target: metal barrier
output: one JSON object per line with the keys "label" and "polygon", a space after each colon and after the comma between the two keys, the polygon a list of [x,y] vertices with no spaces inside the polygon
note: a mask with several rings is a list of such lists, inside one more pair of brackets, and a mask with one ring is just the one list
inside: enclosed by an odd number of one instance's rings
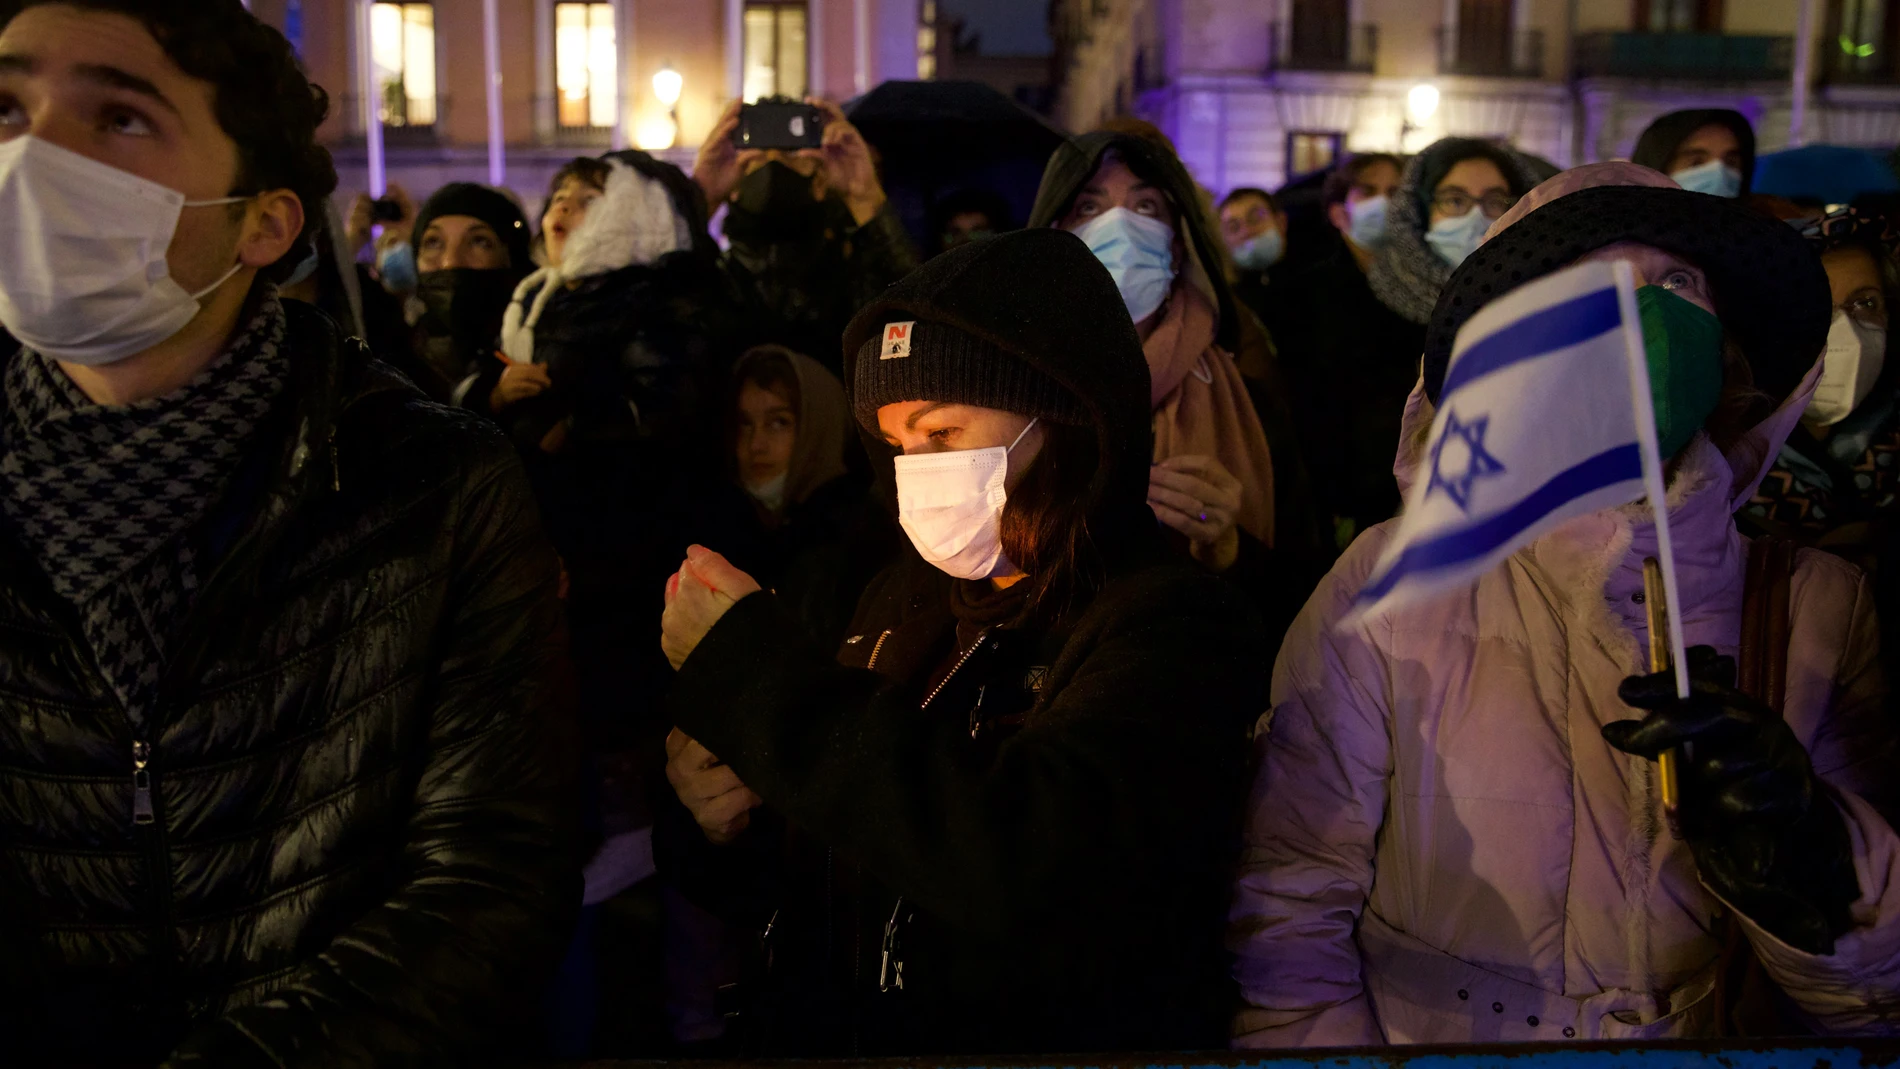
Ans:
{"label": "metal barrier", "polygon": [[[1070,1057],[922,1058],[784,1062],[799,1069],[1188,1069],[1702,1069],[1884,1069],[1900,1064],[1900,1039],[1737,1039],[1646,1043],[1529,1044],[1195,1053],[1160,1055],[1112,1055]],[[703,1069],[773,1063],[620,1061],[585,1063],[585,1069],[646,1069],[671,1064]],[[575,1062],[557,1068],[576,1069]],[[536,1069],[557,1069],[552,1063]]]}

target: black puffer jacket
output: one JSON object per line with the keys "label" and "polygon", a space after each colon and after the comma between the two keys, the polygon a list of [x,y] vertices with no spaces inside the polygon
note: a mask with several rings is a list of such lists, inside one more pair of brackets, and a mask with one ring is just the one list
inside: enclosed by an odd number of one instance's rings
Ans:
{"label": "black puffer jacket", "polygon": [[0,557],[0,1063],[171,1063],[180,1066],[407,1066],[456,1064],[488,1042],[503,1006],[552,970],[580,897],[572,732],[556,590],[558,571],[512,449],[485,420],[430,404],[308,306],[285,302],[294,382],[243,471],[199,532],[216,554],[151,721],[150,786],[156,822],[134,824],[133,730],[79,636],[73,613],[10,536]]}

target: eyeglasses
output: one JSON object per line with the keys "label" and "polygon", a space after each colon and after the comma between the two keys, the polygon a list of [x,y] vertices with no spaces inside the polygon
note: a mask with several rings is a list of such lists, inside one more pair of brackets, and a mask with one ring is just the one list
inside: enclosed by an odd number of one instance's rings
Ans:
{"label": "eyeglasses", "polygon": [[1435,194],[1430,203],[1437,211],[1450,216],[1465,216],[1475,207],[1480,207],[1487,218],[1495,220],[1511,208],[1519,198],[1515,195],[1505,191],[1493,191],[1480,198],[1474,198],[1462,189],[1448,189]]}

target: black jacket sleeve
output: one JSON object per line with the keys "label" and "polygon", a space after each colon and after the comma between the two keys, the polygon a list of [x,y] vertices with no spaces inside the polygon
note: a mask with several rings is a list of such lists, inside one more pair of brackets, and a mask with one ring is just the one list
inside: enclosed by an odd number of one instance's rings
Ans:
{"label": "black jacket sleeve", "polygon": [[581,898],[577,745],[557,590],[558,563],[540,528],[525,479],[513,457],[498,457],[475,472],[453,533],[458,542],[453,601],[438,625],[440,658],[424,699],[431,708],[429,741],[406,830],[406,873],[394,895],[356,920],[266,1001],[233,1010],[190,1035],[167,1065],[224,1068],[459,1065],[482,1052],[502,1011],[524,1002],[551,973],[568,940]]}
{"label": "black jacket sleeve", "polygon": [[669,702],[679,726],[729,763],[747,784],[800,828],[860,859],[871,873],[937,915],[977,934],[1005,938],[1101,922],[1107,913],[1176,896],[1168,881],[1193,881],[1232,861],[1225,851],[1245,761],[1247,728],[1265,705],[1266,667],[1257,659],[1264,636],[1242,599],[1221,582],[1183,568],[1167,567],[1159,578],[1086,615],[1051,674],[1055,694],[990,757],[973,750],[961,716],[918,709],[919,688],[837,664],[806,641],[768,594],[747,597],[727,613],[685,663]]}

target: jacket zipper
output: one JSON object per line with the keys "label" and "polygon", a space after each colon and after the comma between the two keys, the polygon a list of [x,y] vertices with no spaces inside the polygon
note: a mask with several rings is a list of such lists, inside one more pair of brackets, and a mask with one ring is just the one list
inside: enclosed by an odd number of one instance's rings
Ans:
{"label": "jacket zipper", "polygon": [[149,742],[138,740],[132,744],[133,777],[133,794],[132,821],[134,825],[141,826],[153,824],[155,819],[151,787],[149,764],[151,750]]}
{"label": "jacket zipper", "polygon": [[992,629],[986,628],[977,637],[970,647],[963,652],[950,671],[927,696],[920,707],[926,709],[957,674],[960,670],[983,645]]}
{"label": "jacket zipper", "polygon": [[866,666],[867,670],[874,669],[882,648],[892,631],[888,629],[882,632],[874,646]]}

